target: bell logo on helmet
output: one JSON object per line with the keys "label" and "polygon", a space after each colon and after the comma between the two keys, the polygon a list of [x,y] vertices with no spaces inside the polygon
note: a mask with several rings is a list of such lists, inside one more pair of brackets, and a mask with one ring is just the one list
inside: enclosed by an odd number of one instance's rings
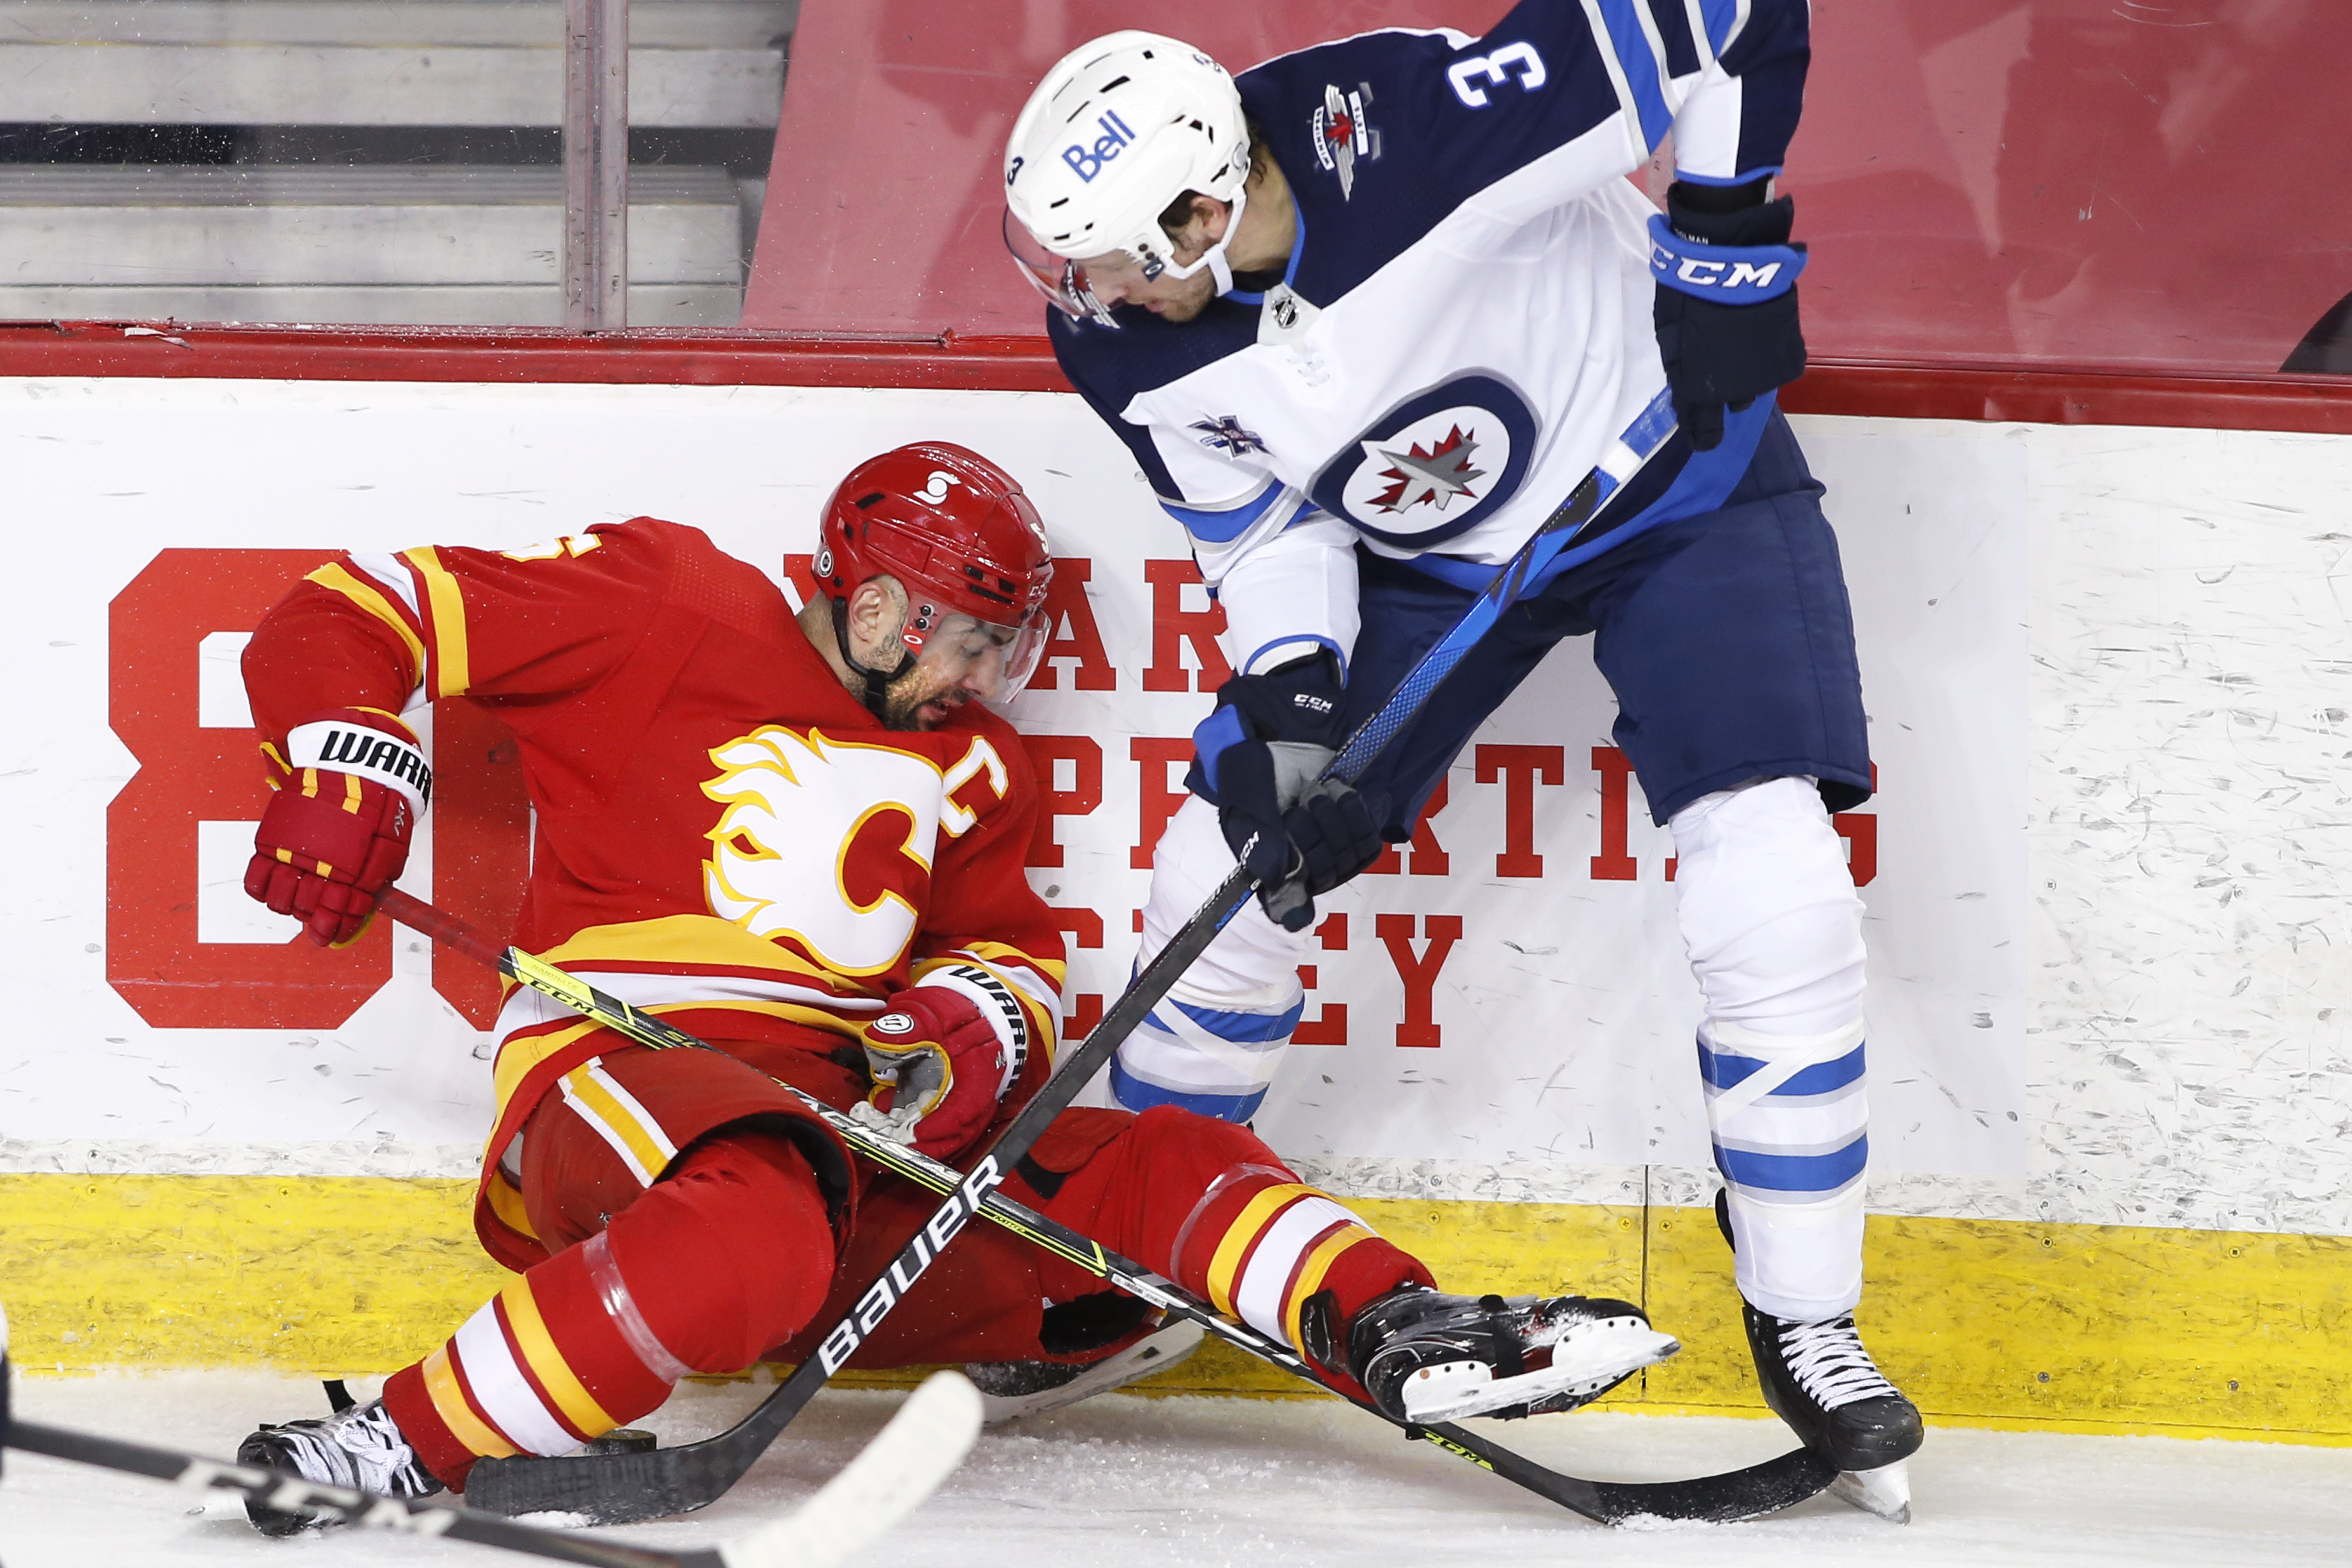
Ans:
{"label": "bell logo on helmet", "polygon": [[948,487],[961,482],[954,475],[937,469],[931,471],[924,488],[915,493],[915,499],[935,507],[945,501],[949,493]]}
{"label": "bell logo on helmet", "polygon": [[1063,149],[1060,157],[1077,174],[1082,182],[1091,184],[1105,163],[1111,161],[1134,142],[1136,134],[1119,117],[1115,110],[1097,117],[1095,124],[1106,133],[1093,141],[1090,150],[1086,142],[1075,143]]}

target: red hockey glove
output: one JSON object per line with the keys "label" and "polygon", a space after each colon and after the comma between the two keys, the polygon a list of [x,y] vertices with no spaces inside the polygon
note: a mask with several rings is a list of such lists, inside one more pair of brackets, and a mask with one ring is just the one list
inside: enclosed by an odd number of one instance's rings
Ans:
{"label": "red hockey glove", "polygon": [[245,890],[276,912],[299,918],[313,943],[341,947],[356,939],[373,913],[378,895],[398,877],[405,863],[415,817],[429,801],[431,774],[414,734],[399,719],[374,710],[343,709],[325,713],[293,728],[256,838],[256,853],[246,872]]}
{"label": "red hockey glove", "polygon": [[869,1105],[855,1108],[856,1118],[936,1159],[952,1159],[968,1149],[988,1125],[1027,1060],[1028,1026],[1025,1014],[1008,986],[978,966],[957,964],[933,971],[915,986],[890,996],[885,1013],[863,1029],[867,1060],[877,1082]]}

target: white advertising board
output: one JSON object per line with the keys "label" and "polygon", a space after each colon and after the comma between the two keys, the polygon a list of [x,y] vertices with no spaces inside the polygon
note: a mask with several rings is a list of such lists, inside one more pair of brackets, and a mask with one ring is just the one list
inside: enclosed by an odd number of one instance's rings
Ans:
{"label": "white advertising board", "polygon": [[[821,501],[851,462],[918,437],[958,439],[1005,463],[1038,498],[1092,616],[1013,714],[1039,743],[1058,815],[1035,884],[1074,920],[1070,997],[1080,1022],[1125,980],[1150,841],[1178,796],[1186,735],[1209,707],[1212,607],[1130,462],[1077,401],[1050,395],[53,381],[1,389],[19,581],[38,585],[9,627],[6,944],[25,1029],[0,1088],[0,1130],[16,1168],[464,1171],[488,1110],[479,1035],[446,999],[464,966],[401,931],[387,955],[310,955],[237,888],[259,792],[235,658],[256,616],[305,565],[337,550],[457,542],[506,548],[642,512],[691,523],[770,571],[808,542]],[[1629,1168],[1706,1160],[1692,1041],[1696,998],[1673,922],[1668,845],[1608,742],[1613,706],[1582,645],[1568,644],[1508,700],[1456,763],[1423,843],[1326,901],[1307,1028],[1259,1124],[1282,1151],[1328,1161],[1556,1166],[1547,1192],[1606,1191]],[[2021,1168],[2023,1061],[2025,461],[2020,443],[1969,427],[1851,433],[1811,433],[1853,581],[1883,795],[1844,821],[1872,918],[1874,1163],[1884,1170],[2011,1175]],[[429,827],[404,885],[455,897],[470,868],[441,866]]]}

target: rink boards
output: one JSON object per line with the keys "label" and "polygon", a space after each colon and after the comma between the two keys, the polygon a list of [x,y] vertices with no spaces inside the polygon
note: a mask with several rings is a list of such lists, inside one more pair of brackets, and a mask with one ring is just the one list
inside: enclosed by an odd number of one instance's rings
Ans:
{"label": "rink boards", "polygon": [[[336,550],[457,542],[514,549],[641,512],[690,523],[771,570],[807,542],[821,500],[856,458],[918,437],[961,440],[1006,464],[1041,502],[1063,562],[1056,658],[1016,711],[1055,812],[1030,874],[1069,926],[1074,1033],[1124,981],[1150,854],[1220,668],[1213,608],[1123,450],[1073,397],[1021,393],[23,380],[0,383],[16,582],[1,817],[14,895],[3,913],[19,1021],[0,1093],[0,1264],[20,1357],[31,1367],[238,1362],[378,1372],[420,1352],[478,1300],[497,1275],[467,1235],[467,1190],[488,1109],[485,979],[404,930],[318,955],[236,889],[261,793],[234,663],[245,632],[287,582]],[[1941,1416],[2347,1436],[2345,1237],[2352,1234],[2343,1006],[2343,614],[2334,587],[2346,437],[1826,418],[1799,419],[1849,566],[1882,795],[1840,821],[1872,919],[1873,1260],[1865,1324],[1891,1369]],[[1696,1000],[1672,923],[1669,848],[1608,738],[1612,708],[1583,647],[1571,644],[1505,705],[1457,762],[1421,840],[1324,905],[1306,1026],[1258,1125],[1277,1149],[1463,1284],[1637,1293],[1691,1348],[1634,1396],[1654,1405],[1753,1405],[1723,1250],[1704,1214],[1706,1142],[1691,1046]],[[487,921],[509,909],[526,854],[511,752],[477,715],[448,704],[432,716],[437,801],[404,887]],[[1220,1362],[1172,1375],[1239,1386],[1252,1373]]]}

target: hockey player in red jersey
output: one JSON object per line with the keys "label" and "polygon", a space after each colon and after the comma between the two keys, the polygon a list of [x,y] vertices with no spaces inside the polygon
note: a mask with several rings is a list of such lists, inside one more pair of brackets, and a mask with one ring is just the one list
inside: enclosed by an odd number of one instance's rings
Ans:
{"label": "hockey player in red jersey", "polygon": [[[404,711],[457,697],[496,711],[515,731],[537,820],[531,874],[514,941],[720,1049],[651,1052],[518,987],[497,1019],[496,1108],[475,1209],[478,1238],[517,1278],[367,1405],[253,1433],[239,1456],[322,1481],[406,1495],[460,1488],[478,1457],[562,1453],[660,1405],[679,1376],[803,1356],[931,1210],[930,1195],[873,1170],[781,1086],[788,1083],[952,1162],[984,1144],[1052,1071],[1064,965],[1055,920],[1024,879],[1038,794],[1017,734],[985,705],[1017,694],[1043,650],[1050,558],[1038,514],[1009,475],[964,448],[932,443],[891,451],[853,469],[828,502],[814,571],[821,591],[795,616],[772,581],[688,527],[642,517],[514,552],[446,547],[340,556],[295,585],[252,637],[244,669],[274,789],[246,888],[325,944],[352,941],[402,867],[432,775]],[[1502,1413],[1571,1408],[1675,1347],[1622,1301],[1445,1297],[1421,1264],[1296,1177],[1246,1129],[1171,1109],[1065,1111],[1006,1181],[1007,1194],[1205,1294],[1400,1414],[1408,1376],[1432,1363],[1483,1366]],[[865,1342],[858,1365],[970,1362],[1084,1368],[1150,1332],[1144,1304],[999,1231],[967,1230]],[[1549,1370],[1551,1345],[1570,1336],[1606,1354],[1611,1375],[1570,1383]],[[310,1521],[253,1504],[256,1523],[279,1533]]]}

